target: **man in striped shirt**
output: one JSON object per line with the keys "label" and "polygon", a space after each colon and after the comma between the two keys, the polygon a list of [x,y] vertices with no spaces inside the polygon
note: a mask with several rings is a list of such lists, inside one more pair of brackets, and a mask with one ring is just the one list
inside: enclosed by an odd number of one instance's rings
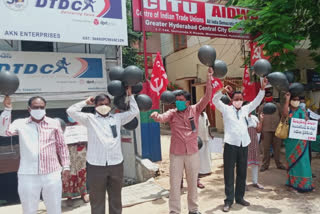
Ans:
{"label": "man in striped shirt", "polygon": [[61,214],[61,208],[62,183],[61,178],[61,164],[62,166],[62,173],[63,179],[67,179],[70,172],[69,164],[70,166],[69,153],[67,147],[64,142],[63,135],[59,121],[45,116],[45,112],[46,102],[44,98],[40,97],[33,97],[28,100],[28,110],[31,116],[30,117],[16,120],[11,123],[11,116],[12,106],[10,97],[6,96],[3,102],[4,106],[4,110],[0,116],[0,136],[10,136],[19,135],[20,157],[20,164],[18,172],[18,191],[24,214],[36,214],[41,192],[48,214]]}

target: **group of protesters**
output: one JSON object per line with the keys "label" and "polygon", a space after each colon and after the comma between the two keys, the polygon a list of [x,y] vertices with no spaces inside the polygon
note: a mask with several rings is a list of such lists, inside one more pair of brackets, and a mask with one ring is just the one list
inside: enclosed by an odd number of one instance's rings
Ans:
{"label": "group of protesters", "polygon": [[[6,136],[19,135],[20,151],[20,164],[18,172],[18,191],[24,214],[36,214],[41,194],[49,214],[61,214],[61,197],[67,197],[69,202],[76,196],[81,196],[85,202],[90,202],[92,214],[105,214],[106,191],[108,193],[109,213],[114,214],[122,213],[121,191],[123,180],[123,157],[121,149],[121,126],[128,123],[139,114],[139,109],[131,91],[131,87],[126,88],[130,106],[130,110],[115,114],[111,113],[111,98],[106,94],[101,94],[95,97],[91,97],[73,105],[67,109],[69,125],[81,125],[87,127],[88,139],[87,145],[84,141],[68,147],[64,141],[63,131],[59,121],[46,116],[46,100],[42,97],[38,96],[30,98],[28,102],[28,109],[30,117],[16,120],[11,122],[12,103],[10,97],[6,96],[3,102],[5,108],[0,117],[0,136]],[[274,135],[280,121],[288,118],[290,124],[292,118],[308,119],[308,115],[300,101],[300,97],[292,96],[289,92],[285,94],[285,102],[282,108],[276,102],[277,110],[272,114],[263,114],[264,103],[275,102],[270,91],[265,91],[268,81],[264,77],[259,93],[253,101],[248,103],[244,102],[243,94],[239,91],[234,91],[231,86],[224,87],[213,96],[213,103],[222,114],[224,125],[224,146],[223,159],[225,190],[225,196],[223,211],[227,212],[231,209],[234,202],[243,206],[250,206],[249,202],[244,199],[247,181],[247,167],[251,165],[253,186],[259,189],[265,188],[258,181],[258,171],[263,172],[269,169],[271,152],[278,169],[287,171],[287,186],[300,192],[312,191],[314,187],[312,180],[310,146],[308,141],[288,138],[283,141],[286,153],[287,168],[282,164],[280,157],[281,140]],[[188,193],[188,206],[189,214],[200,214],[198,203],[198,188],[205,188],[200,182],[199,178],[211,174],[211,163],[210,150],[208,146],[209,139],[213,137],[209,129],[210,122],[204,111],[212,96],[212,79],[213,69],[209,67],[207,76],[206,93],[197,103],[192,105],[190,92],[182,91],[176,94],[175,108],[163,113],[154,112],[149,116],[157,122],[168,122],[171,128],[169,213],[174,214],[181,213],[180,199],[183,176],[185,171]],[[87,113],[80,111],[87,105],[95,106],[95,113]],[[224,94],[229,94],[231,99],[229,104],[222,103],[221,98]],[[199,152],[198,143],[198,136],[202,137],[203,145]],[[87,193],[86,181],[87,176],[90,193],[90,200]],[[263,151],[262,165],[260,158],[261,147]],[[234,172],[236,166],[236,183]]]}

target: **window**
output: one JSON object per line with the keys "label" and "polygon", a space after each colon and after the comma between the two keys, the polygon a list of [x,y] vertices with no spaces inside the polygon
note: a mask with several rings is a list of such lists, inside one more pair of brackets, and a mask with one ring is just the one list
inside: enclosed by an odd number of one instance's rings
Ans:
{"label": "window", "polygon": [[175,34],[174,37],[174,51],[177,51],[187,48],[187,36],[185,35],[179,35]]}
{"label": "window", "polygon": [[44,52],[53,52],[53,42],[48,42],[30,41],[21,41],[21,50],[24,51]]}
{"label": "window", "polygon": [[58,42],[60,43],[55,43],[57,44],[56,46],[56,50],[57,52],[72,53],[86,53],[86,46],[85,44],[71,43],[62,43]]}

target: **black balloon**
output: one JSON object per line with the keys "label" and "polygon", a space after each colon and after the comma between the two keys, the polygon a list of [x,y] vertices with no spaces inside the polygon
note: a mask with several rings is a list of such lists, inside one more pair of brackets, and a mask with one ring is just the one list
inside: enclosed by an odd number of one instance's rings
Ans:
{"label": "black balloon", "polygon": [[213,68],[214,70],[213,76],[219,78],[223,78],[227,73],[227,66],[225,62],[221,60],[215,60]]}
{"label": "black balloon", "polygon": [[126,102],[125,104],[126,98],[128,96],[124,95],[122,96],[118,96],[114,98],[114,102],[113,102],[116,108],[120,110],[125,111],[129,109],[129,106]]}
{"label": "black balloon", "polygon": [[116,67],[112,67],[109,72],[109,77],[111,81],[114,80],[119,80],[121,81],[123,77],[124,69],[120,66],[114,66]]}
{"label": "black balloon", "polygon": [[118,80],[114,80],[110,82],[107,88],[109,93],[113,96],[120,96],[124,94],[125,94],[126,90],[125,92],[125,87],[123,85],[121,81]]}
{"label": "black balloon", "polygon": [[19,86],[19,81],[18,76],[13,73],[7,71],[3,71],[1,72],[0,73],[0,93],[3,95],[10,95],[15,93]]}
{"label": "black balloon", "polygon": [[64,132],[66,128],[66,124],[64,120],[60,118],[56,118],[58,117],[54,118],[55,119],[59,121],[61,128],[63,131]]}
{"label": "black balloon", "polygon": [[203,144],[203,143],[200,137],[198,135],[197,140],[198,146],[198,150],[200,150],[202,148]]}
{"label": "black balloon", "polygon": [[283,73],[286,75],[286,76],[289,83],[293,83],[295,78],[294,73],[290,71],[287,71]]}
{"label": "black balloon", "polygon": [[291,93],[291,97],[300,96],[302,95],[304,91],[304,87],[301,83],[295,82],[296,83],[292,83],[289,87],[289,92]]}
{"label": "black balloon", "polygon": [[216,50],[212,47],[208,45],[203,45],[198,51],[198,57],[201,63],[207,66],[212,67],[214,64],[216,57]]}
{"label": "black balloon", "polygon": [[143,81],[143,77],[144,75],[142,70],[136,66],[132,65],[127,67],[124,70],[123,79],[122,79],[126,86],[133,86]]}
{"label": "black balloon", "polygon": [[266,114],[272,114],[276,112],[277,107],[274,103],[270,102],[266,103],[265,102],[263,109],[263,113]]}
{"label": "black balloon", "polygon": [[132,87],[132,94],[137,94],[141,92],[143,88],[143,83],[141,82],[140,81],[137,85],[133,86]]}
{"label": "black balloon", "polygon": [[151,109],[152,105],[152,100],[149,96],[144,94],[139,94],[141,95],[137,95],[136,98],[135,98],[138,105],[140,111],[147,111]]}
{"label": "black balloon", "polygon": [[163,103],[170,104],[175,102],[175,96],[173,92],[169,91],[164,91],[161,95],[160,99]]}
{"label": "black balloon", "polygon": [[129,130],[133,130],[137,128],[138,127],[138,123],[139,123],[137,118],[136,117],[128,123],[123,126],[125,129]]}
{"label": "black balloon", "polygon": [[262,59],[260,59],[256,61],[253,67],[254,71],[257,75],[262,77],[266,76],[270,73],[272,69],[271,65],[268,60]]}
{"label": "black balloon", "polygon": [[178,96],[176,95],[180,93],[184,91],[179,89],[172,92],[175,96]]}
{"label": "black balloon", "polygon": [[268,80],[271,85],[277,88],[281,91],[288,91],[289,87],[289,83],[285,74],[281,72],[273,72],[269,74],[268,73],[267,78]]}
{"label": "black balloon", "polygon": [[230,104],[230,100],[228,96],[227,95],[223,95],[220,100],[225,104],[228,105]]}

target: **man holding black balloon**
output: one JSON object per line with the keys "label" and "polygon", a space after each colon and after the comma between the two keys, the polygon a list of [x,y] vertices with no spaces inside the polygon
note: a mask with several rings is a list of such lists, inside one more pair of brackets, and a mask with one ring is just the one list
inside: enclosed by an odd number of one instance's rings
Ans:
{"label": "man holding black balloon", "polygon": [[3,102],[5,108],[0,117],[0,136],[10,136],[19,135],[20,155],[20,161],[18,173],[18,191],[20,199],[22,205],[23,213],[30,214],[36,214],[41,194],[47,209],[47,214],[61,214],[61,201],[62,191],[61,170],[63,180],[68,179],[70,172],[70,162],[68,149],[64,141],[63,135],[60,124],[58,120],[47,117],[45,109],[46,105],[46,100],[38,96],[30,98],[28,102],[28,110],[31,117],[14,120],[11,124],[11,116],[12,106],[10,97],[6,96]]}
{"label": "man holding black balloon", "polygon": [[169,204],[170,214],[179,214],[181,211],[180,199],[181,193],[180,186],[184,169],[186,172],[186,177],[188,189],[188,204],[189,214],[201,214],[198,210],[198,204],[197,183],[200,161],[199,156],[197,139],[198,135],[198,124],[199,116],[210,100],[212,92],[212,79],[213,69],[209,67],[207,77],[206,92],[199,102],[194,105],[191,105],[191,97],[190,93],[183,91],[176,94],[176,109],[172,109],[162,114],[158,114],[158,112],[153,112],[150,117],[157,122],[169,122],[172,133],[170,149],[170,187]]}
{"label": "man holding black balloon", "polygon": [[[129,96],[130,108],[129,110],[121,113],[114,114],[110,114],[111,106],[110,108],[111,100],[107,94],[100,94],[94,98],[90,97],[86,100],[75,104],[68,108],[67,111],[68,115],[75,121],[87,127],[88,131],[87,167],[88,183],[90,191],[90,196],[91,214],[105,214],[106,190],[108,194],[109,208],[109,214],[121,214],[122,212],[121,192],[123,180],[123,157],[121,147],[121,141],[120,130],[121,126],[128,123],[137,116],[139,110],[136,102],[131,92],[131,86],[128,86],[127,95]],[[96,114],[81,112],[81,109],[87,105],[95,105]]]}
{"label": "man holding black balloon", "polygon": [[[225,191],[226,197],[223,210],[225,212],[229,211],[235,199],[236,203],[246,206],[250,206],[250,203],[244,200],[247,170],[248,145],[250,144],[250,139],[248,131],[248,115],[257,108],[263,99],[265,92],[264,90],[268,82],[266,78],[264,78],[260,91],[255,99],[250,103],[248,105],[242,106],[243,102],[243,96],[241,92],[234,92],[231,86],[227,86],[214,95],[213,102],[217,109],[222,113],[224,124],[224,142],[225,142],[223,158],[224,162],[224,171]],[[219,99],[228,91],[229,94],[233,92],[232,97],[232,106],[226,105]],[[236,180],[236,188],[234,192],[234,170],[235,166],[237,167],[236,171],[237,175]]]}

